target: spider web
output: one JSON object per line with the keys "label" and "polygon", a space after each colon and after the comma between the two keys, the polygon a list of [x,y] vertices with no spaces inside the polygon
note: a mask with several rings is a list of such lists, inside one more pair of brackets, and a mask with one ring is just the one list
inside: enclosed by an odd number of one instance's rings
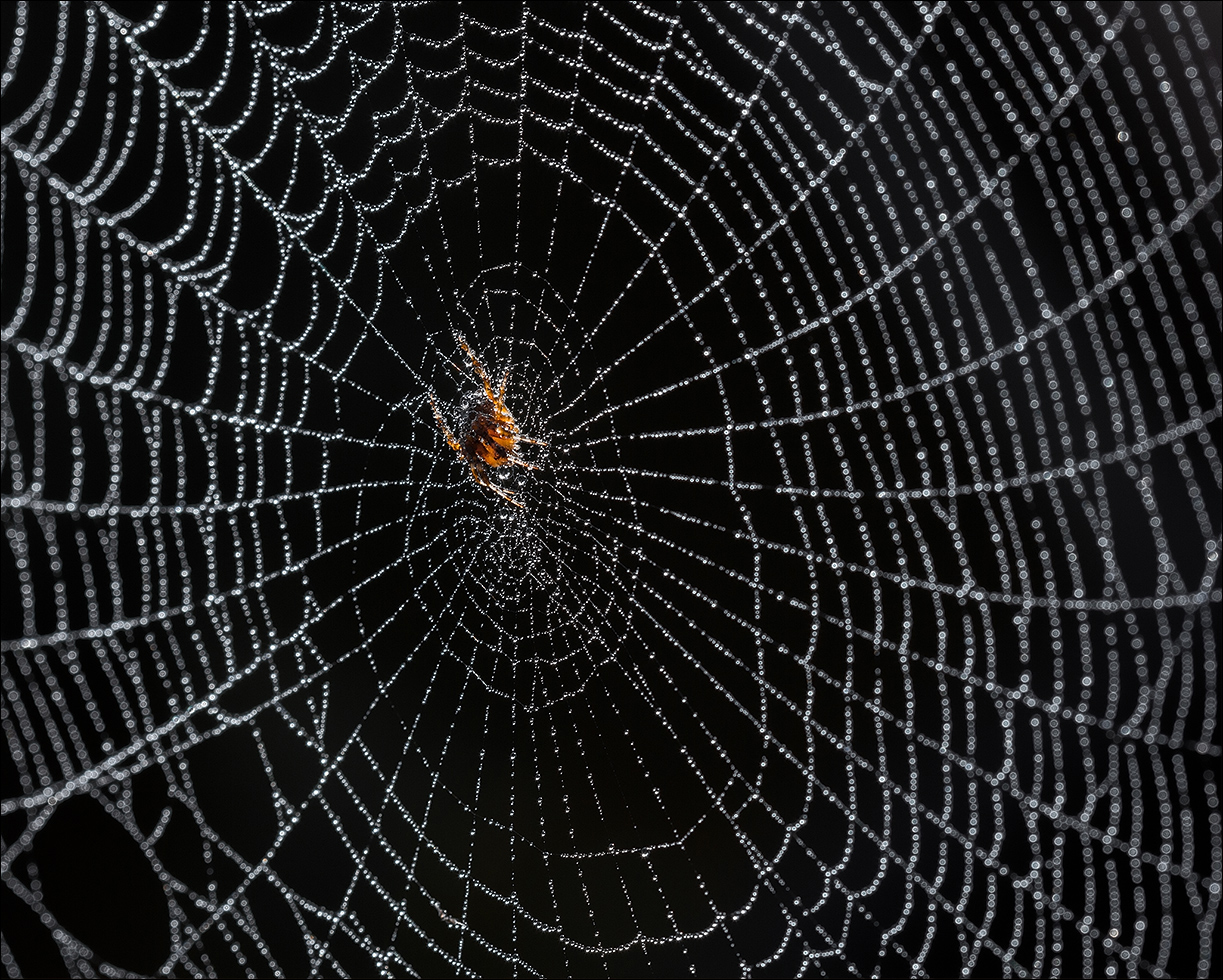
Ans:
{"label": "spider web", "polygon": [[[86,4],[3,4],[3,720],[3,963],[10,975],[846,974],[1209,975],[1223,878],[1217,716],[1220,518],[1220,85],[1208,27],[1189,4]],[[434,421],[428,397],[453,407],[467,394],[459,334],[499,379],[540,470],[493,474],[522,509],[477,485]]]}

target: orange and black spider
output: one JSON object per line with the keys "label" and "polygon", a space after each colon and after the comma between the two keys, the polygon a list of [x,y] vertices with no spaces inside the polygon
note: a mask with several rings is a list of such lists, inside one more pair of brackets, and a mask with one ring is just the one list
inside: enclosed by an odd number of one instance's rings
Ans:
{"label": "orange and black spider", "polygon": [[[507,502],[523,508],[522,503],[513,499],[514,492],[491,482],[491,470],[503,466],[512,465],[534,470],[540,468],[518,454],[518,443],[527,443],[544,446],[545,442],[522,434],[504,400],[510,371],[506,370],[499,388],[495,390],[482,365],[463,337],[458,336],[458,344],[470,359],[478,382],[482,385],[483,391],[469,391],[460,402],[459,437],[453,433],[442,416],[432,393],[429,397],[434,415],[450,446],[468,463],[474,480],[479,484],[490,489]],[[452,363],[459,374],[468,375]]]}

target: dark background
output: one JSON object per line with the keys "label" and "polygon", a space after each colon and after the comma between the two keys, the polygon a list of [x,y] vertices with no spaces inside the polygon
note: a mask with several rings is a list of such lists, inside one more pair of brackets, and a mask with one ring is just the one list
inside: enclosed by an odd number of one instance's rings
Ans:
{"label": "dark background", "polygon": [[[5,44],[22,41],[3,95],[4,567],[3,962],[11,975],[146,974],[870,974],[1211,973],[1220,863],[1217,720],[1219,219],[1219,28],[1183,7],[964,5],[928,8],[453,4],[270,8],[178,3],[145,29],[153,4],[3,6]],[[476,485],[441,438],[426,397],[457,401],[460,332],[494,373],[513,365],[508,398],[542,469],[499,477],[527,506],[515,511]]]}

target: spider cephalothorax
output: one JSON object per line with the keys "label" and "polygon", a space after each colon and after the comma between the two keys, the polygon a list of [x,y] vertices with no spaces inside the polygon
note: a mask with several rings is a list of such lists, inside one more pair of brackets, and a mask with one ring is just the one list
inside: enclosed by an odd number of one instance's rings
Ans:
{"label": "spider cephalothorax", "polygon": [[[490,489],[506,501],[520,507],[525,505],[513,499],[514,493],[492,482],[492,470],[501,466],[512,465],[534,470],[539,468],[518,454],[518,443],[547,444],[522,434],[504,400],[509,374],[507,368],[499,388],[495,390],[482,365],[461,335],[457,342],[471,362],[475,375],[483,390],[473,390],[465,394],[459,406],[459,416],[456,422],[457,434],[450,429],[439,410],[433,395],[429,395],[434,415],[449,444],[469,465],[473,478],[477,483]],[[466,373],[455,366],[466,378]]]}

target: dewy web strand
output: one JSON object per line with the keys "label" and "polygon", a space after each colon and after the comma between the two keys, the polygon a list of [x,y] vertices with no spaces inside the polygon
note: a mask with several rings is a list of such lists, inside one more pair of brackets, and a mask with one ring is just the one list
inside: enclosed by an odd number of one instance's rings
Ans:
{"label": "dewy web strand", "polygon": [[3,4],[2,209],[3,634],[0,639],[5,755],[0,851],[5,904],[0,963],[14,975],[518,975],[1210,975],[1223,878],[1217,715],[1220,530],[1221,93],[1211,9],[1186,3],[165,4]]}

